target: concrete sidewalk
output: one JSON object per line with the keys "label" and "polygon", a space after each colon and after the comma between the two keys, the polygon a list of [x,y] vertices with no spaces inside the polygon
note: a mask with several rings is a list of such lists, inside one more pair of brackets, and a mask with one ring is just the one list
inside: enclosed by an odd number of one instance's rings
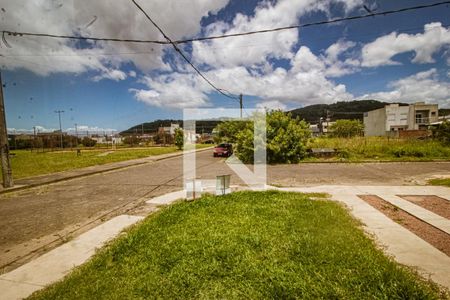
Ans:
{"label": "concrete sidewalk", "polygon": [[[381,245],[385,253],[395,258],[396,262],[413,267],[426,278],[430,278],[435,282],[449,289],[450,289],[450,257],[437,249],[407,229],[396,223],[358,197],[358,195],[376,195],[391,202],[398,195],[437,195],[450,201],[450,189],[446,187],[434,186],[342,186],[324,185],[322,186],[283,188],[271,187],[277,190],[294,192],[315,193],[317,192],[330,194],[334,200],[344,203],[349,209],[351,214],[362,222],[365,230],[376,238],[376,242]],[[435,219],[429,216],[432,214],[419,207],[408,206],[409,212],[424,221],[432,225],[437,223]],[[444,219],[445,222],[437,224],[443,227],[447,226],[448,220]]]}
{"label": "concrete sidewalk", "polygon": [[[160,155],[150,156],[143,158],[129,160],[105,164],[101,165],[97,165],[71,170],[36,176],[14,180],[15,185],[11,188],[4,188],[0,184],[0,194],[16,191],[38,186],[64,181],[86,176],[112,171],[121,169],[150,163],[170,158],[182,156],[184,152],[182,150],[177,152]],[[200,152],[209,150],[213,147],[209,147],[196,150],[187,151],[187,153],[194,151]]]}

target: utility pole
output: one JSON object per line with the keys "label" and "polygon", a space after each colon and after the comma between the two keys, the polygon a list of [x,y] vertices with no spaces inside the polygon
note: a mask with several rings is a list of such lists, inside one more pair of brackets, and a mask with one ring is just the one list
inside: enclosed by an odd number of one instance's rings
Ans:
{"label": "utility pole", "polygon": [[242,120],[243,113],[242,115],[243,107],[243,95],[241,94],[239,95],[240,109],[240,117]]}
{"label": "utility pole", "polygon": [[33,126],[33,142],[32,151],[35,150],[36,144],[36,126]]}
{"label": "utility pole", "polygon": [[65,113],[64,112],[63,110],[55,110],[55,113],[57,113],[59,117],[59,121],[60,133],[60,141],[61,149],[63,149],[63,135],[61,121],[61,113]]}
{"label": "utility pole", "polygon": [[2,171],[3,181],[3,187],[6,188],[12,187],[14,184],[13,182],[11,166],[9,154],[9,149],[7,131],[5,111],[4,105],[3,92],[3,85],[1,77],[1,72],[0,75],[0,151]]}

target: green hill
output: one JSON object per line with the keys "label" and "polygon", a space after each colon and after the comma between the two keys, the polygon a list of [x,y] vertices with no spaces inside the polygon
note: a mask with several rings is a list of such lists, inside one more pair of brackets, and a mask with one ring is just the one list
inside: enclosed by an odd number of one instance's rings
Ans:
{"label": "green hill", "polygon": [[356,100],[352,101],[344,102],[339,102],[332,104],[320,104],[312,105],[290,111],[293,117],[299,117],[305,120],[310,123],[318,123],[320,118],[325,118],[329,117],[332,121],[340,119],[356,119],[363,120],[363,113],[366,112],[384,107],[388,103],[375,100]]}
{"label": "green hill", "polygon": [[[157,133],[159,127],[168,127],[172,124],[178,124],[183,128],[183,120],[164,119],[166,120],[157,120],[150,122],[141,123],[119,133],[122,135],[126,135],[141,134],[142,132],[146,134],[152,134]],[[196,133],[211,133],[214,128],[215,128],[217,124],[221,122],[220,120],[200,120],[196,122]]]}

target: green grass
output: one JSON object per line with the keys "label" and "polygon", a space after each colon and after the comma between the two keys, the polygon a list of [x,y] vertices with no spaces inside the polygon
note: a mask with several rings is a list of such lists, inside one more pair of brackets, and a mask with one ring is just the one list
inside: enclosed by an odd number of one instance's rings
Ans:
{"label": "green grass", "polygon": [[[405,139],[397,139],[382,137],[365,137],[343,138],[330,138],[324,137],[315,139],[307,146],[313,148],[335,148],[339,150],[340,154],[331,160],[357,161],[370,160],[405,161],[447,160],[450,160],[450,147],[444,145],[437,141],[431,140]],[[310,158],[305,161],[313,161],[318,159]]]}
{"label": "green grass", "polygon": [[450,178],[440,178],[438,179],[432,179],[428,181],[428,184],[432,185],[441,186],[445,186],[450,187]]}
{"label": "green grass", "polygon": [[181,202],[164,209],[150,217],[102,250],[90,261],[77,269],[62,281],[34,294],[30,299],[244,299],[278,299],[282,298],[319,299],[434,299],[439,298],[439,290],[433,285],[420,279],[408,269],[397,264],[385,256],[362,231],[359,225],[338,203],[324,200],[312,201],[304,194],[273,192],[241,192],[221,197],[205,196],[194,202]]}
{"label": "green grass", "polygon": [[[150,156],[172,153],[178,151],[176,147],[170,147],[126,148],[120,148],[115,150],[107,149],[100,150],[86,149],[81,149],[82,155],[77,157],[75,150],[71,151],[39,152],[32,152],[28,150],[12,150],[11,162],[13,173],[13,177],[16,179],[39,175],[48,174],[56,172],[64,171],[91,166],[134,159],[142,158]],[[199,149],[212,146],[211,145],[197,144],[195,148]],[[107,155],[102,156],[102,153]],[[105,152],[112,152],[107,154]]]}
{"label": "green grass", "polygon": [[[82,156],[77,156],[75,151],[51,152],[40,153],[23,150],[11,151],[15,154],[11,159],[13,174],[14,178],[21,178],[63,171],[97,165],[145,157],[153,155],[157,155],[175,152],[176,147],[154,147],[156,148],[134,149],[123,149],[115,151],[109,150],[82,150]],[[109,151],[113,152],[103,156],[98,156]]]}

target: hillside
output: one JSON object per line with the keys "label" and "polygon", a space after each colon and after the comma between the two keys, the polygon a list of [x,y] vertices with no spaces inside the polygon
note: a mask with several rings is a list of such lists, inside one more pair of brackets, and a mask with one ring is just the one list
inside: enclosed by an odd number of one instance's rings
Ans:
{"label": "hillside", "polygon": [[356,100],[352,101],[344,102],[339,102],[332,104],[320,104],[312,105],[290,111],[293,117],[299,117],[305,120],[310,123],[318,123],[320,118],[325,118],[328,116],[332,121],[340,119],[356,119],[363,120],[363,113],[369,111],[377,109],[384,107],[388,103],[382,102],[375,100]]}
{"label": "hillside", "polygon": [[[141,134],[143,130],[144,134],[153,134],[157,132],[159,127],[168,127],[172,124],[179,124],[181,128],[183,125],[183,120],[164,119],[166,120],[157,120],[150,122],[144,122],[146,123],[136,125],[119,133],[122,135],[126,135]],[[221,122],[220,120],[201,120],[196,122],[196,133],[211,133],[214,128],[215,128],[217,124]]]}

